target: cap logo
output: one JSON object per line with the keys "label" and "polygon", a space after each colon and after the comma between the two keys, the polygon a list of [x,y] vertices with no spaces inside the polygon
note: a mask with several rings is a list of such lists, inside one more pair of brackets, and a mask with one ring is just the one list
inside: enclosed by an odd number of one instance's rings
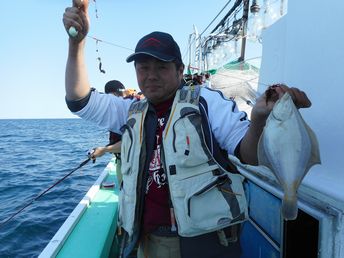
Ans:
{"label": "cap logo", "polygon": [[143,42],[140,47],[143,48],[154,46],[152,47],[158,47],[162,45],[164,46],[164,44],[160,41],[155,38],[149,38]]}

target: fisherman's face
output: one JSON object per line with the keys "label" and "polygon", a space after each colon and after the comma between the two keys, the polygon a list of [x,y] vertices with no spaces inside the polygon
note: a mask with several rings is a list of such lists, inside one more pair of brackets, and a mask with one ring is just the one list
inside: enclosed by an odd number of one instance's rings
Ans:
{"label": "fisherman's face", "polygon": [[163,102],[173,97],[180,85],[183,74],[184,67],[183,65],[177,70],[175,63],[171,62],[164,62],[152,57],[147,57],[141,58],[136,61],[135,66],[138,84],[140,89],[143,94],[148,100],[154,104],[158,104]]}

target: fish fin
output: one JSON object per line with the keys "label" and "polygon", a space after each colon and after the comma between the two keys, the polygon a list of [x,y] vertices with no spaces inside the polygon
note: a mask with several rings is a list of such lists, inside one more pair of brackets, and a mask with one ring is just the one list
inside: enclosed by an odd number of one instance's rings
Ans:
{"label": "fish fin", "polygon": [[312,129],[305,123],[305,126],[310,138],[311,142],[311,155],[308,163],[306,167],[306,173],[313,165],[317,164],[321,164],[320,154],[318,141],[316,136]]}
{"label": "fish fin", "polygon": [[296,194],[291,196],[289,195],[284,195],[282,202],[281,212],[282,214],[282,218],[286,220],[294,220],[297,218],[298,210],[297,200],[296,193],[294,193]]}

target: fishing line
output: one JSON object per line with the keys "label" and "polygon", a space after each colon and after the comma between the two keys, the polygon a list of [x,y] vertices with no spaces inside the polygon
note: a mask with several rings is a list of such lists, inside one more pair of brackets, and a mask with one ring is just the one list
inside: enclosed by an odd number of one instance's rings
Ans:
{"label": "fishing line", "polygon": [[97,60],[99,61],[99,65],[98,67],[100,72],[105,74],[106,73],[104,69],[102,69],[102,63],[101,58],[99,54],[98,45],[98,40],[96,40],[96,52],[98,55]]}
{"label": "fishing line", "polygon": [[[100,54],[99,50],[99,46],[98,44],[99,42],[107,44],[121,48],[129,50],[133,52],[135,50],[125,47],[109,42],[102,40],[93,36],[86,36],[88,37],[94,40],[95,40],[96,46],[96,51],[98,58],[97,56],[98,64],[98,68],[100,72],[101,73],[105,74],[106,72],[104,68],[103,70],[103,65]],[[93,0],[95,8],[95,16],[98,21],[99,18],[97,4],[96,0]]]}
{"label": "fishing line", "polygon": [[[98,68],[100,72],[105,74],[107,72],[103,69],[102,64],[101,58],[99,54],[98,44],[99,40],[98,39],[94,39],[96,40],[96,52],[98,56],[97,59],[99,63],[98,66]],[[97,20],[99,19],[98,12],[97,4],[96,0],[93,0],[95,8],[95,16]]]}
{"label": "fishing line", "polygon": [[24,209],[30,206],[37,200],[44,195],[53,188],[57,185],[63,181],[73,173],[88,163],[91,159],[90,157],[80,163],[80,165],[71,171],[63,177],[57,181],[51,186],[45,190],[40,194],[34,198],[21,208],[13,214],[8,218],[4,220],[0,223],[0,228],[6,224],[10,221],[16,216],[21,213]]}
{"label": "fishing line", "polygon": [[97,4],[96,0],[93,0],[95,7],[95,15],[97,19],[99,18],[98,13]]}
{"label": "fishing line", "polygon": [[134,52],[134,49],[123,46],[107,41],[97,38],[93,36],[88,35],[87,37],[91,38],[92,39],[101,43],[102,43],[114,46],[120,48],[128,50],[132,52]]}

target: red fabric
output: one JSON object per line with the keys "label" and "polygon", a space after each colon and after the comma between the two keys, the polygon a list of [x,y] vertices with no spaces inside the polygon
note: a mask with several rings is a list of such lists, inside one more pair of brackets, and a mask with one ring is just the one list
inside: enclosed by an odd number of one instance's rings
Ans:
{"label": "red fabric", "polygon": [[109,134],[109,144],[107,145],[112,145],[121,140],[121,135],[110,131]]}
{"label": "red fabric", "polygon": [[167,176],[163,168],[161,158],[161,151],[162,134],[168,118],[166,115],[174,100],[172,99],[159,105],[155,106],[158,118],[158,124],[156,130],[156,138],[153,152],[150,163],[149,172],[149,176],[146,188],[145,203],[143,217],[143,231],[146,233],[151,232],[159,226],[171,226],[170,219],[169,194]]}

